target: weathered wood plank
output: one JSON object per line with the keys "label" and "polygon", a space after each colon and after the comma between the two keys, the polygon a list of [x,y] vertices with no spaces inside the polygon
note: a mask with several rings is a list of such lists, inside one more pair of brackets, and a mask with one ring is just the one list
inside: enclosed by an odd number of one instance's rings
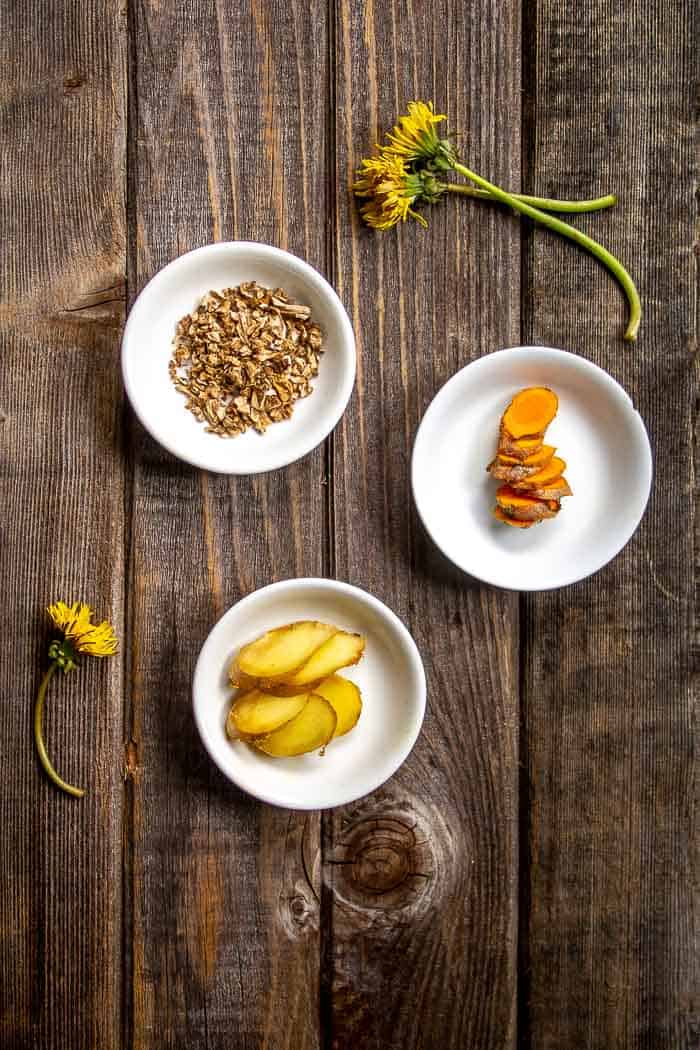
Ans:
{"label": "weathered wood plank", "polygon": [[45,722],[48,749],[63,776],[88,789],[82,801],[61,794],[42,773],[32,745],[32,705],[47,659],[49,632],[44,607],[58,598],[86,600],[122,634],[124,481],[121,451],[121,388],[117,362],[124,293],[125,26],[118,3],[96,1],[57,8],[38,2],[3,6],[0,15],[0,123],[4,151],[0,179],[0,225],[3,231],[0,270],[0,421],[3,509],[0,551],[6,648],[1,664],[0,751],[5,762],[0,798],[0,1045],[15,1050],[91,1050],[116,1047],[120,1040],[121,934],[122,660],[86,661],[78,671],[51,684]]}
{"label": "weathered wood plank", "polygon": [[576,197],[614,189],[621,199],[615,210],[581,224],[620,255],[638,281],[645,311],[638,346],[622,343],[623,303],[617,289],[595,263],[545,234],[536,234],[529,253],[530,294],[525,301],[525,334],[528,340],[573,349],[607,369],[627,387],[649,428],[655,455],[655,485],[647,517],[627,549],[596,577],[569,589],[528,600],[524,680],[530,798],[530,912],[527,950],[530,1045],[534,1048],[683,1048],[697,1045],[700,1030],[691,1013],[697,978],[693,944],[691,880],[693,738],[689,665],[692,616],[693,423],[694,391],[692,104],[693,4],[629,3],[613,15],[604,3],[569,6],[541,0],[532,29],[533,115],[531,169],[523,178],[536,191]]}
{"label": "weathered wood plank", "polygon": [[353,168],[411,98],[433,99],[481,170],[517,189],[520,172],[520,6],[485,1],[469,7],[445,1],[417,9],[411,3],[354,5],[342,0],[336,6],[336,283],[352,314],[359,345],[358,391],[334,438],[333,500],[337,575],[367,588],[388,603],[408,624],[423,654],[429,681],[428,715],[418,745],[403,769],[381,790],[358,804],[324,815],[325,930],[329,939],[324,956],[324,1035],[333,1047],[511,1047],[515,1041],[517,882],[518,599],[477,585],[442,561],[424,535],[410,506],[409,457],[418,421],[440,386],[460,367],[488,351],[517,342],[519,333],[519,226],[508,216],[465,200],[447,201],[429,215],[429,231],[413,225],[381,235],[360,227],[348,190]]}
{"label": "weathered wood plank", "polygon": [[[319,921],[314,866],[318,869],[319,825],[317,816],[294,814],[259,805],[233,788],[215,771],[199,742],[191,714],[191,682],[195,659],[211,625],[237,598],[278,578],[324,573],[327,547],[323,448],[284,471],[249,479],[229,479],[200,473],[174,461],[135,427],[132,579],[133,683],[131,730],[138,769],[134,780],[131,848],[133,988],[130,1023],[132,1047],[309,1047],[318,1046]],[[322,3],[140,4],[134,13],[133,38],[135,72],[133,291],[138,290],[157,268],[185,250],[219,238],[257,239],[285,246],[325,270],[326,153],[327,89],[327,11]]]}

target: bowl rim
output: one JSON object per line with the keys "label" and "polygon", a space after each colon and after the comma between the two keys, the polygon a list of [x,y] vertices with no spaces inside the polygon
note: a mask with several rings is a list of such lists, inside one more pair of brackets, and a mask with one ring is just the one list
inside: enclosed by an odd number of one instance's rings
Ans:
{"label": "bowl rim", "polygon": [[[403,621],[382,601],[363,588],[345,581],[322,577],[295,577],[274,582],[252,591],[230,606],[212,626],[203,643],[195,665],[192,682],[192,707],[196,726],[203,746],[209,757],[225,777],[248,795],[268,804],[285,809],[299,811],[319,811],[353,803],[377,790],[393,776],[408,758],[421,732],[427,705],[427,682],[424,665],[416,643]],[[318,588],[339,592],[368,606],[388,622],[400,639],[416,681],[415,698],[415,713],[411,720],[410,729],[401,747],[397,748],[390,772],[373,782],[359,795],[352,791],[327,804],[295,802],[292,806],[280,801],[279,797],[255,786],[255,790],[235,776],[219,759],[214,748],[210,747],[210,736],[201,713],[203,690],[199,683],[203,675],[206,662],[206,650],[212,636],[234,610],[239,610],[266,595],[299,589],[310,590]]]}
{"label": "bowl rim", "polygon": [[[281,469],[303,458],[324,442],[343,416],[354,387],[357,367],[357,351],[354,333],[349,316],[338,294],[326,278],[317,269],[300,257],[286,250],[267,243],[248,240],[229,240],[210,243],[185,252],[173,259],[156,272],[143,287],[131,305],[122,334],[120,353],[122,380],[131,408],[142,425],[156,442],[179,460],[203,470],[230,476],[251,476]],[[167,283],[170,278],[185,262],[199,257],[232,253],[243,255],[251,251],[291,267],[327,299],[338,320],[341,333],[338,343],[342,356],[341,380],[334,392],[335,409],[329,413],[330,425],[320,440],[310,445],[290,458],[284,451],[285,445],[281,446],[279,456],[265,466],[240,468],[234,465],[229,469],[211,463],[205,455],[188,454],[170,440],[155,433],[147,414],[142,411],[137,386],[133,381],[128,365],[131,343],[140,322],[140,314],[150,294]]]}
{"label": "bowl rim", "polygon": [[[413,500],[419,519],[433,543],[452,564],[473,578],[504,591],[528,593],[541,593],[563,588],[593,576],[611,562],[631,540],[639,528],[648,504],[653,478],[653,458],[649,436],[644,422],[631,397],[618,381],[602,367],[572,351],[541,345],[525,344],[494,350],[460,368],[436,391],[420,421],[413,443],[410,474]],[[523,351],[538,351],[548,357],[564,360],[575,370],[587,375],[594,374],[598,381],[613,391],[619,403],[634,421],[639,439],[640,457],[640,486],[645,490],[639,516],[633,529],[598,567],[590,571],[574,572],[569,576],[552,584],[536,588],[525,586],[509,586],[488,573],[465,565],[446,550],[434,534],[425,516],[417,495],[418,452],[426,421],[439,412],[439,401],[451,386],[457,385],[467,370],[478,371],[488,366],[494,358],[518,354]]]}

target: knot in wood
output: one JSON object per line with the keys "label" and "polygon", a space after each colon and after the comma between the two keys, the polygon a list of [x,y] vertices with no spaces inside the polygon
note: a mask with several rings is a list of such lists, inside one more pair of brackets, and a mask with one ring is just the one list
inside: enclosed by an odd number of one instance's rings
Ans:
{"label": "knot in wood", "polygon": [[433,856],[428,837],[402,813],[392,813],[379,816],[366,816],[354,822],[344,831],[329,861],[333,868],[333,883],[335,894],[348,903],[375,910],[413,908],[429,887],[434,871]]}

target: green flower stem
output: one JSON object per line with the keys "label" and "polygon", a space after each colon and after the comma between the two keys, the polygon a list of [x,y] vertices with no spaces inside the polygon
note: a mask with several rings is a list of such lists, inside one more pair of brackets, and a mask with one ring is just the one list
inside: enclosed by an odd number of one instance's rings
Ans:
{"label": "green flower stem", "polygon": [[625,293],[629,306],[629,315],[627,327],[624,336],[625,340],[632,341],[636,339],[641,317],[641,306],[638,293],[632,278],[616,257],[599,243],[568,224],[530,205],[501,189],[470,170],[460,163],[454,162],[454,169],[483,189],[488,191],[493,197],[544,226],[579,244],[594,255],[615,276]]}
{"label": "green flower stem", "polygon": [[[617,202],[617,198],[613,193],[598,198],[580,201],[565,201],[512,193],[511,196],[538,209],[551,212],[574,213],[587,213],[605,209],[614,206]],[[462,184],[449,183],[445,185],[448,191],[483,200],[495,200],[494,195],[489,191]]]}
{"label": "green flower stem", "polygon": [[77,788],[64,781],[58,774],[51,763],[44,744],[42,728],[44,704],[48,686],[57,666],[56,662],[52,661],[41,682],[37,697],[34,715],[34,731],[36,746],[42,766],[49,777],[60,789],[75,797],[83,797],[85,793],[84,789]]}

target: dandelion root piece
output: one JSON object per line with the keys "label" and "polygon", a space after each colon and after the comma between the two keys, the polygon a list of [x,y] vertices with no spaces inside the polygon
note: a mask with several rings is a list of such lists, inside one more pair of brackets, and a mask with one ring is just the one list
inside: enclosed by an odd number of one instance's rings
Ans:
{"label": "dandelion root piece", "polygon": [[552,509],[546,501],[518,491],[507,485],[503,485],[497,490],[496,495],[497,504],[505,511],[507,515],[518,520],[537,521],[556,516],[557,509]]}
{"label": "dandelion root piece", "polygon": [[515,439],[537,435],[542,435],[545,430],[556,414],[558,407],[558,397],[547,387],[531,387],[520,391],[513,399],[504,413],[502,419],[503,429]]}
{"label": "dandelion root piece", "polygon": [[494,517],[501,522],[520,529],[526,529],[537,523],[531,520],[520,520],[510,517],[500,506],[496,506],[493,511]]}
{"label": "dandelion root piece", "polygon": [[520,439],[515,439],[501,425],[498,450],[498,455],[507,455],[521,461],[526,459],[540,450],[543,446],[544,435],[542,434]]}

